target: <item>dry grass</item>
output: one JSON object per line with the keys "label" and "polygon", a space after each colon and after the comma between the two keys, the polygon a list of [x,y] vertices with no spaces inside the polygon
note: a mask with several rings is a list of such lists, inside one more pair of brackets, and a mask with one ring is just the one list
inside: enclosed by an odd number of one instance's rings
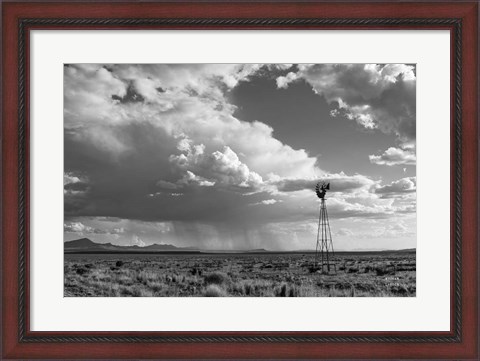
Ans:
{"label": "dry grass", "polygon": [[416,295],[416,267],[415,254],[392,254],[381,254],[336,256],[334,260],[337,268],[337,273],[323,274],[312,269],[313,255],[289,254],[242,255],[65,255],[64,296],[139,297],[196,297],[201,296],[222,297],[226,296],[243,297],[403,297]]}

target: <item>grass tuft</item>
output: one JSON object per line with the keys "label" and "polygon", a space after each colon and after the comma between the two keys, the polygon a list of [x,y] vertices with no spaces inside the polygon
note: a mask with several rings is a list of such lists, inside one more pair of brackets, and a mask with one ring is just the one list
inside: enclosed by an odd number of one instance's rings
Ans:
{"label": "grass tuft", "polygon": [[206,297],[225,297],[226,295],[226,293],[222,288],[215,284],[209,284],[207,288],[205,294]]}

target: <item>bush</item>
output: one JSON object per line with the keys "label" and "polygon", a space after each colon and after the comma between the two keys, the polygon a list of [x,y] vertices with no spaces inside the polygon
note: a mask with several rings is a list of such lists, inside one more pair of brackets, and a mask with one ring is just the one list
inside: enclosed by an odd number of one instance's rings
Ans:
{"label": "bush", "polygon": [[350,292],[349,296],[351,297],[355,297],[356,295],[355,289],[354,285],[351,285]]}
{"label": "bush", "polygon": [[88,270],[84,268],[78,268],[77,270],[76,268],[76,273],[80,275],[82,275],[88,272]]}
{"label": "bush", "polygon": [[124,262],[122,261],[117,261],[115,265],[117,266],[115,267],[120,267],[124,265]]}
{"label": "bush", "polygon": [[226,295],[225,291],[220,287],[219,286],[214,284],[210,284],[207,288],[205,294],[206,297],[225,297]]}
{"label": "bush", "polygon": [[280,289],[276,289],[275,292],[276,297],[287,297],[287,285],[283,283]]}
{"label": "bush", "polygon": [[214,273],[212,273],[204,277],[204,281],[206,285],[212,284],[221,285],[229,281],[229,277],[223,273],[217,272]]}
{"label": "bush", "polygon": [[376,273],[377,276],[390,275],[394,275],[395,273],[395,268],[393,267],[388,268],[388,266],[386,267],[378,267],[375,269]]}
{"label": "bush", "polygon": [[401,285],[393,285],[395,286],[391,286],[390,291],[391,292],[396,295],[400,295],[403,296],[408,295],[409,291],[408,290],[405,286]]}

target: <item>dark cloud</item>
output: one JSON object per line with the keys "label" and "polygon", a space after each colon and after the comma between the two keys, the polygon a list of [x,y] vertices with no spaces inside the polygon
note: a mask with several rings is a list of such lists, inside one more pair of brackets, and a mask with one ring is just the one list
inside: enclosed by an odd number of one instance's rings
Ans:
{"label": "dark cloud", "polygon": [[368,129],[378,129],[385,133],[395,133],[401,142],[414,141],[416,137],[416,76],[412,66],[401,64],[388,64],[384,65],[366,64],[304,64],[299,66],[299,70],[277,79],[277,87],[286,89],[290,83],[300,80],[304,80],[310,84],[315,92],[325,97],[328,102],[338,104],[338,108],[331,113],[335,116],[341,114],[357,122]]}
{"label": "dark cloud", "polygon": [[[330,192],[351,192],[363,188],[370,188],[375,182],[367,177],[359,175],[352,176],[348,176],[344,174],[340,174],[338,175],[326,175],[320,178],[321,180],[330,184]],[[320,180],[320,179],[286,179],[280,181],[275,184],[279,191],[287,192],[291,192],[303,190],[310,190],[314,191],[316,185]]]}
{"label": "dark cloud", "polygon": [[64,184],[64,189],[68,191],[78,191],[83,192],[88,190],[89,188],[89,184],[81,182],[77,182],[73,183],[69,183],[65,185]]}
{"label": "dark cloud", "polygon": [[[275,128],[259,120],[244,121],[235,116],[235,105],[229,102],[226,92],[241,83],[252,81],[252,73],[263,77],[271,71],[268,66],[247,65],[181,66],[141,65],[137,66],[121,65],[98,66],[77,64],[65,68],[65,166],[64,185],[66,232],[94,235],[105,241],[114,236],[125,242],[151,242],[161,235],[176,244],[193,245],[198,244],[212,248],[245,248],[265,245],[274,250],[277,234],[288,240],[288,224],[302,224],[316,221],[318,216],[318,200],[313,192],[318,179],[330,182],[329,213],[332,219],[391,219],[410,210],[411,203],[389,199],[398,184],[382,185],[378,178],[351,172],[334,174],[322,169],[322,156],[313,156],[304,148],[290,146],[275,137]],[[350,80],[342,78],[340,90],[350,101],[349,114],[360,116],[355,106],[367,98],[379,115],[384,105],[389,112],[386,116],[398,119],[405,115],[401,105],[389,104],[387,99],[399,97],[408,89],[384,81],[380,94],[369,84],[364,96],[354,93],[366,83],[368,77],[357,69],[349,71]],[[411,119],[406,119],[403,128],[402,121],[378,126],[383,132],[413,134],[408,126]],[[275,77],[301,71],[298,66],[275,67]],[[304,237],[309,237],[312,229],[297,230]],[[364,152],[364,160],[373,168],[387,168],[372,166]],[[337,144],[348,140],[334,138]],[[397,83],[405,82],[397,75]],[[268,79],[274,84],[274,75]],[[285,82],[295,81],[293,76]],[[308,76],[317,76],[314,71]],[[271,91],[280,91],[273,86]]]}

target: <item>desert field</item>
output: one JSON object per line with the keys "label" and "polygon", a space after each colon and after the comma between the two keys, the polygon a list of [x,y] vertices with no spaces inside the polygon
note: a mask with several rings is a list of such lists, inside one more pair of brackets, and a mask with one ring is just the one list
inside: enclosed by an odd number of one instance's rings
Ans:
{"label": "desert field", "polygon": [[227,297],[231,296],[238,297],[411,297],[416,295],[416,264],[415,253],[396,253],[376,252],[365,254],[336,254],[334,260],[338,272],[322,273],[313,269],[313,254],[164,254],[147,255],[123,254],[65,254],[64,267],[64,296],[97,297],[115,297],[122,296],[145,297]]}

